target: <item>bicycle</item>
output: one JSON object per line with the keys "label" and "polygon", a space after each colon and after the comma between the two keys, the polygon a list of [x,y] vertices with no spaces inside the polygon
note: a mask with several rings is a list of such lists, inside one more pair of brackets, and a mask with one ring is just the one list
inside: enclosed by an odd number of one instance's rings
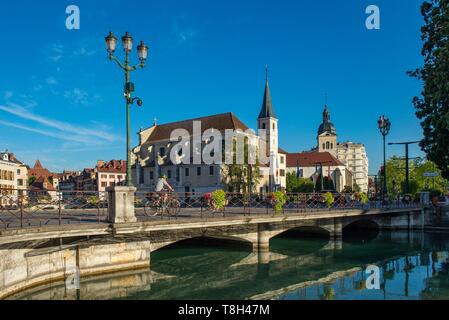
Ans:
{"label": "bicycle", "polygon": [[152,193],[148,194],[142,202],[144,208],[144,212],[146,216],[154,217],[160,215],[162,219],[164,212],[171,216],[175,215],[176,219],[180,211],[181,207],[180,201],[174,197],[172,193],[167,193],[163,192],[161,193]]}

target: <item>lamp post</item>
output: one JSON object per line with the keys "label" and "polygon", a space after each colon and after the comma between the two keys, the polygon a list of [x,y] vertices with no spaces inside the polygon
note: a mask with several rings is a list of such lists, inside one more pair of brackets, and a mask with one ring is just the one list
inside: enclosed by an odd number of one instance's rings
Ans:
{"label": "lamp post", "polygon": [[138,106],[142,106],[143,103],[141,99],[137,97],[133,98],[132,94],[134,91],[134,83],[130,82],[130,73],[137,70],[139,67],[144,69],[148,53],[148,46],[146,46],[142,40],[137,47],[138,55],[141,64],[134,66],[130,66],[129,56],[133,46],[133,39],[127,31],[122,38],[122,44],[125,54],[125,59],[123,63],[114,56],[117,44],[117,39],[111,31],[105,39],[106,41],[107,50],[109,54],[109,60],[114,60],[125,73],[125,80],[124,95],[126,102],[126,128],[127,144],[126,149],[127,155],[126,186],[131,187],[133,186],[131,170],[131,157],[130,134],[130,106],[136,102]]}
{"label": "lamp post", "polygon": [[410,192],[409,171],[409,160],[410,162],[409,153],[409,145],[412,144],[416,144],[420,142],[421,141],[413,141],[409,142],[391,143],[387,144],[389,145],[405,145],[405,154],[406,168],[405,166],[406,174],[406,184],[405,188],[406,194],[409,194]]}
{"label": "lamp post", "polygon": [[383,137],[383,157],[384,169],[383,176],[384,174],[383,181],[383,189],[382,187],[383,200],[385,200],[385,196],[387,193],[387,178],[386,157],[386,137],[389,133],[391,128],[391,124],[390,120],[383,115],[379,118],[378,123],[378,127]]}

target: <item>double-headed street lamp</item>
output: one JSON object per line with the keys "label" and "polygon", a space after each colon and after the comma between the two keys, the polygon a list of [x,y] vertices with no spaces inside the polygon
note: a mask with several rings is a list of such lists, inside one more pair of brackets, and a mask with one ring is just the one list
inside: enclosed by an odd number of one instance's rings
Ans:
{"label": "double-headed street lamp", "polygon": [[391,128],[391,124],[390,120],[383,115],[379,118],[378,123],[378,127],[383,137],[383,160],[384,164],[383,181],[383,200],[385,200],[385,196],[387,193],[387,170],[386,165],[387,167],[386,160],[386,137],[389,133]]}
{"label": "double-headed street lamp", "polygon": [[111,31],[105,39],[106,41],[107,50],[109,54],[109,59],[116,61],[120,68],[125,71],[125,82],[124,95],[126,102],[126,119],[127,151],[127,155],[126,186],[133,187],[131,171],[131,157],[130,134],[130,107],[136,100],[138,106],[142,106],[143,103],[141,99],[137,97],[133,98],[131,93],[134,92],[134,84],[130,80],[130,73],[140,68],[144,68],[148,53],[148,46],[146,46],[142,40],[138,46],[137,45],[138,56],[140,60],[140,64],[132,67],[129,62],[129,55],[132,50],[133,44],[133,39],[128,32],[122,37],[122,43],[125,54],[125,58],[124,63],[114,56],[117,44],[117,39]]}

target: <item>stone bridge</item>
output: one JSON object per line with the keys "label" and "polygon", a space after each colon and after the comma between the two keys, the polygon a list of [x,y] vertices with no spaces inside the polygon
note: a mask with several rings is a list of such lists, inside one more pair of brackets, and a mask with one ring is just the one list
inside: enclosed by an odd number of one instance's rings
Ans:
{"label": "stone bridge", "polygon": [[210,238],[228,241],[237,241],[251,248],[253,253],[251,259],[257,259],[258,263],[268,263],[272,257],[269,250],[270,239],[287,231],[300,228],[310,232],[322,231],[328,234],[330,241],[325,250],[333,250],[341,248],[341,240],[346,227],[357,226],[364,228],[391,229],[423,229],[426,224],[426,212],[420,208],[407,208],[409,209],[328,211],[293,215],[283,215],[244,217],[240,216],[218,218],[143,222],[90,224],[75,226],[51,226],[35,228],[0,231],[0,298],[19,292],[24,289],[59,280],[65,280],[77,269],[81,277],[86,277],[126,270],[149,267],[151,252],[188,239],[199,238]]}

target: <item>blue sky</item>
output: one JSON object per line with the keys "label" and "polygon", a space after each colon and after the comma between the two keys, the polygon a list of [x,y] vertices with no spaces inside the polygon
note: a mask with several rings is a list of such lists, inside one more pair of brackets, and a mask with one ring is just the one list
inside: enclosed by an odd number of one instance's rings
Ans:
{"label": "blue sky", "polygon": [[[269,64],[270,84],[275,110],[280,121],[280,145],[290,152],[306,151],[316,144],[316,131],[321,121],[325,92],[329,95],[328,104],[341,141],[363,142],[366,146],[370,162],[370,172],[375,173],[381,163],[381,136],[375,124],[379,115],[387,114],[393,122],[390,141],[419,140],[422,133],[411,102],[413,96],[419,94],[421,83],[407,76],[406,72],[422,64],[420,33],[421,21],[419,0],[334,1],[248,0],[107,1],[31,1],[17,0],[13,2],[0,1],[0,25],[2,44],[0,55],[0,150],[7,148],[30,165],[38,158],[51,170],[78,169],[94,166],[97,159],[124,158],[125,114],[123,96],[123,75],[116,65],[107,59],[104,38],[111,29],[118,36],[129,30],[136,42],[142,39],[151,46],[147,67],[133,74],[131,79],[136,85],[136,94],[144,100],[144,107],[132,109],[132,132],[151,125],[155,116],[162,123],[231,111],[254,129],[263,97],[265,65]],[[381,30],[365,29],[365,8],[372,3],[381,9]],[[70,4],[77,4],[81,11],[81,30],[67,30],[65,9]],[[403,155],[402,147],[389,147],[389,154]],[[418,147],[413,147],[412,156],[422,155]],[[133,145],[137,144],[137,135],[133,135]],[[122,56],[121,45],[117,55]]]}

